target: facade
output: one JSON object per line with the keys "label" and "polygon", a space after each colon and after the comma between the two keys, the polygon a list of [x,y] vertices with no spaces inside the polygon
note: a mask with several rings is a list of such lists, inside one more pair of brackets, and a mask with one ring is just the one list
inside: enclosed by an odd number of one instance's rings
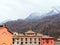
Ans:
{"label": "facade", "polygon": [[54,42],[54,38],[52,37],[47,36],[43,36],[42,39],[42,45],[55,45]]}
{"label": "facade", "polygon": [[5,26],[1,25],[0,26],[0,45],[12,45],[12,33],[8,31],[8,30]]}
{"label": "facade", "polygon": [[26,32],[22,33],[13,32],[13,34],[10,32],[6,26],[0,26],[0,45],[54,45],[54,38],[49,36],[44,35],[39,33],[33,32],[31,28]]}
{"label": "facade", "polygon": [[13,32],[13,41],[12,45],[54,45],[54,38],[49,36],[44,35],[39,33],[33,32],[31,28],[27,31],[28,32],[22,33]]}

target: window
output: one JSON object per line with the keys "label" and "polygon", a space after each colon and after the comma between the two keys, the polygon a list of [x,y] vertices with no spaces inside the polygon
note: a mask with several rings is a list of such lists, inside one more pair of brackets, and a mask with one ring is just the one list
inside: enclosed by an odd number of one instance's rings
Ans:
{"label": "window", "polygon": [[26,44],[28,43],[26,42],[25,42]]}
{"label": "window", "polygon": [[6,43],[2,43],[2,45],[6,45]]}
{"label": "window", "polygon": [[28,33],[28,35],[34,35],[34,33]]}
{"label": "window", "polygon": [[30,45],[32,42],[32,38],[30,38]]}
{"label": "window", "polygon": [[43,45],[45,43],[44,40],[46,39],[43,39]]}
{"label": "window", "polygon": [[47,44],[48,43],[48,39],[46,39]]}
{"label": "window", "polygon": [[14,35],[16,35],[15,33]]}
{"label": "window", "polygon": [[45,43],[44,41],[43,44]]}
{"label": "window", "polygon": [[21,41],[23,41],[23,38],[21,38]]}
{"label": "window", "polygon": [[30,38],[30,41],[32,41],[32,38]]}
{"label": "window", "polygon": [[21,45],[23,45],[23,42],[21,42]]}
{"label": "window", "polygon": [[39,44],[40,45],[40,41]]}
{"label": "window", "polygon": [[39,41],[40,43],[40,39],[39,37]]}
{"label": "window", "polygon": [[1,33],[4,35],[7,35],[7,33],[5,32]]}
{"label": "window", "polygon": [[31,41],[30,44],[32,43]]}
{"label": "window", "polygon": [[51,39],[51,43],[52,45],[52,41]]}
{"label": "window", "polygon": [[18,35],[18,33],[17,32],[13,32],[13,35]]}
{"label": "window", "polygon": [[36,42],[36,38],[34,38],[34,42]]}
{"label": "window", "polygon": [[14,37],[13,40],[14,41],[15,41]]}
{"label": "window", "polygon": [[19,44],[19,42],[16,43]]}
{"label": "window", "polygon": [[34,42],[35,44],[37,43],[35,42]]}
{"label": "window", "polygon": [[14,42],[13,43],[14,45]]}
{"label": "window", "polygon": [[13,37],[13,45],[15,40]]}
{"label": "window", "polygon": [[19,38],[16,39],[19,40]]}
{"label": "window", "polygon": [[34,42],[36,45],[36,38],[34,38]]}
{"label": "window", "polygon": [[25,38],[25,41],[27,41],[27,38]]}

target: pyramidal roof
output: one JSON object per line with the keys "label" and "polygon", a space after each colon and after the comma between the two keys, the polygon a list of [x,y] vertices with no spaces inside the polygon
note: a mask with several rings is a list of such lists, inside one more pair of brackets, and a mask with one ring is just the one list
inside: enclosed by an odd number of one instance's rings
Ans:
{"label": "pyramidal roof", "polygon": [[32,28],[30,26],[29,29],[27,32],[24,33],[37,33],[33,31],[32,32]]}

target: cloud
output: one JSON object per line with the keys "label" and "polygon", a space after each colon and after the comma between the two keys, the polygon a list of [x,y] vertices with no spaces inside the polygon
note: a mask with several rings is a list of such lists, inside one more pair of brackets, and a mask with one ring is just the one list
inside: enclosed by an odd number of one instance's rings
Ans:
{"label": "cloud", "polygon": [[0,20],[3,20],[1,21],[0,22],[1,22],[5,20],[11,19],[12,20],[19,19],[20,18],[24,19],[25,18],[30,14],[33,12],[38,12],[43,13],[51,9],[51,7],[56,6],[60,6],[60,0],[56,1],[58,0],[0,0]]}

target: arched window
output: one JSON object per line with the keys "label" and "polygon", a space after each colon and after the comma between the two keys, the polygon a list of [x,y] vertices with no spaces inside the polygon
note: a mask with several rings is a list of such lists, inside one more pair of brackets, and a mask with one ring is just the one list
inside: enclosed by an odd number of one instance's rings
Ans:
{"label": "arched window", "polygon": [[7,33],[5,32],[1,33],[4,35],[7,35]]}
{"label": "arched window", "polygon": [[2,45],[6,45],[6,43],[2,43]]}

